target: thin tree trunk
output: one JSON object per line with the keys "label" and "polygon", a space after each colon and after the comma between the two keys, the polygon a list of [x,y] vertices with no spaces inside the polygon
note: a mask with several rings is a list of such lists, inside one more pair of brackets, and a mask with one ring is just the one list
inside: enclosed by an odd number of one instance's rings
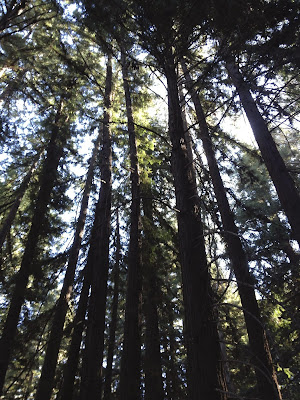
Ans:
{"label": "thin tree trunk", "polygon": [[184,397],[181,386],[181,383],[178,374],[178,369],[176,363],[176,350],[178,346],[176,339],[176,335],[174,327],[174,311],[170,302],[166,306],[168,326],[169,331],[167,333],[169,340],[169,362],[167,374],[168,385],[167,392],[169,400],[179,400]]}
{"label": "thin tree trunk", "polygon": [[233,57],[229,57],[226,63],[226,67],[229,75],[238,92],[242,104],[250,124],[268,171],[276,189],[278,197],[292,229],[292,235],[297,240],[300,246],[300,197],[293,180],[289,173],[283,160],[269,131],[266,123],[260,113],[252,96],[248,86],[234,61]]}
{"label": "thin tree trunk", "polygon": [[143,223],[144,231],[144,241],[142,246],[143,262],[143,285],[145,292],[144,306],[146,323],[145,342],[145,358],[144,362],[145,382],[145,400],[163,400],[164,396],[162,376],[162,370],[160,348],[160,335],[158,323],[158,299],[159,293],[157,285],[158,256],[155,250],[156,245],[154,235],[155,228],[153,218],[152,199],[151,184],[144,184],[143,203],[144,219]]}
{"label": "thin tree trunk", "polygon": [[228,360],[227,353],[226,345],[224,341],[224,335],[222,331],[222,330],[219,329],[219,338],[221,346],[221,350],[223,365],[228,391],[230,394],[234,394],[235,396],[236,391],[232,383],[230,371],[230,368]]}
{"label": "thin tree trunk", "polygon": [[131,192],[132,198],[130,219],[131,223],[130,228],[130,238],[128,256],[128,272],[126,302],[124,332],[123,352],[121,362],[120,385],[120,400],[137,400],[141,398],[140,387],[141,365],[141,345],[140,330],[141,320],[140,316],[141,308],[141,243],[140,232],[141,226],[140,203],[140,184],[138,166],[138,160],[135,133],[128,76],[128,73],[125,54],[122,50],[121,60],[122,64],[123,82],[125,96],[128,125],[131,174]]}
{"label": "thin tree trunk", "polygon": [[1,228],[0,233],[0,251],[2,247],[2,246],[14,220],[17,212],[18,210],[23,197],[27,189],[33,173],[35,171],[37,164],[37,160],[35,160],[25,177],[18,190],[17,191],[16,199],[15,199],[7,216]]}
{"label": "thin tree trunk", "polygon": [[31,226],[28,236],[24,252],[20,269],[16,276],[15,285],[9,309],[0,342],[0,352],[1,356],[0,365],[0,393],[2,392],[6,373],[13,348],[14,339],[16,334],[21,308],[24,302],[27,284],[29,277],[33,272],[33,267],[36,254],[36,249],[41,231],[42,232],[46,219],[47,207],[50,201],[51,192],[55,183],[59,161],[63,154],[63,148],[67,138],[60,126],[62,117],[61,112],[62,102],[56,116],[52,129],[51,138],[47,150],[47,155],[40,178],[40,189],[37,198]]}
{"label": "thin tree trunk", "polygon": [[73,283],[80,249],[83,235],[91,187],[94,174],[94,168],[97,155],[99,150],[101,134],[99,133],[95,143],[86,179],[85,186],[81,203],[81,207],[75,231],[73,243],[71,248],[66,272],[62,289],[56,307],[52,323],[47,347],[41,374],[35,398],[37,400],[50,400],[54,383],[55,371],[60,347],[63,336],[63,330],[69,302],[72,294]]}
{"label": "thin tree trunk", "polygon": [[188,127],[186,116],[185,105],[185,97],[184,97],[182,84],[180,84],[179,89],[179,96],[183,126],[186,144],[187,154],[189,160],[191,164],[191,168],[192,180],[196,182],[196,173],[194,161],[194,157],[192,145],[192,138],[189,130]]}
{"label": "thin tree trunk", "polygon": [[73,323],[74,326],[71,341],[68,352],[67,360],[66,364],[64,368],[63,379],[63,383],[60,391],[56,399],[63,400],[73,400],[75,377],[78,369],[80,350],[82,340],[82,336],[86,323],[86,314],[88,302],[90,286],[91,282],[91,272],[88,268],[87,264],[84,271],[84,276],[83,285],[80,293],[80,297],[75,317]]}
{"label": "thin tree trunk", "polygon": [[202,223],[200,218],[199,201],[196,186],[191,169],[191,165],[188,155],[178,93],[177,78],[173,56],[170,49],[165,67],[165,71],[168,87],[169,109],[169,133],[172,144],[172,167],[174,178],[176,201],[180,254],[182,273],[184,306],[185,312],[185,337],[187,350],[188,372],[188,386],[191,400],[205,399],[216,400],[226,399],[226,385],[222,370],[220,346],[215,315],[213,308],[212,293],[206,257]]}
{"label": "thin tree trunk", "polygon": [[110,121],[111,98],[112,86],[112,65],[111,56],[109,53],[107,63],[105,91],[104,100],[103,144],[101,154],[101,186],[99,195],[99,199],[96,209],[94,225],[92,231],[90,248],[87,262],[91,271],[92,276],[91,285],[91,294],[88,309],[88,321],[82,372],[81,391],[80,395],[82,400],[92,400],[101,398],[102,367],[104,343],[106,300],[108,272],[109,266],[109,245],[111,210],[112,172],[112,157],[111,134],[109,125]]}
{"label": "thin tree trunk", "polygon": [[120,269],[121,249],[120,237],[119,218],[118,209],[117,214],[116,239],[116,257],[114,269],[114,283],[113,298],[112,307],[111,320],[109,330],[107,361],[105,376],[104,394],[103,399],[106,400],[110,400],[111,398],[112,367],[113,361],[113,357],[115,346],[115,340],[117,324],[117,313],[118,307],[119,287]]}
{"label": "thin tree trunk", "polygon": [[195,108],[198,122],[200,130],[199,135],[202,141],[204,150],[206,156],[213,185],[221,217],[224,230],[223,234],[236,278],[243,309],[251,349],[253,356],[253,362],[255,369],[260,394],[264,400],[270,399],[281,399],[280,389],[277,380],[276,373],[274,369],[265,330],[262,322],[260,312],[255,295],[253,280],[249,271],[247,256],[243,248],[234,219],[228,201],[216,159],[212,143],[199,97],[193,88],[193,84],[184,61],[182,65],[186,80],[186,86],[192,98]]}

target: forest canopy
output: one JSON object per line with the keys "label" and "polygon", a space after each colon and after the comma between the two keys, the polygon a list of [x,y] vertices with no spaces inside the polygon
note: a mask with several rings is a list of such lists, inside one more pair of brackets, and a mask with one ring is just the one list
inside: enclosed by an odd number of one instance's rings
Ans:
{"label": "forest canopy", "polygon": [[234,400],[296,400],[299,392],[300,351],[299,330],[300,191],[299,132],[300,0],[81,0],[0,0],[0,341],[0,397],[4,399],[41,400]]}

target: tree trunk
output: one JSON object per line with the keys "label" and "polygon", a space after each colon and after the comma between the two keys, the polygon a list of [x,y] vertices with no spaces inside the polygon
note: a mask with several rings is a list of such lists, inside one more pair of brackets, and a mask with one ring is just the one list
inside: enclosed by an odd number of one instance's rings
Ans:
{"label": "tree trunk", "polygon": [[121,250],[120,235],[119,220],[118,209],[117,214],[116,239],[116,257],[114,269],[114,284],[113,297],[111,318],[109,330],[107,361],[105,376],[104,394],[103,399],[106,400],[111,400],[111,393],[112,371],[113,357],[115,346],[115,340],[117,324],[118,296],[119,298],[119,286],[120,268]]}
{"label": "tree trunk", "polygon": [[243,248],[234,219],[228,201],[223,183],[217,163],[212,143],[199,97],[193,88],[192,80],[188,72],[186,65],[182,61],[182,66],[186,80],[186,86],[192,98],[195,108],[200,131],[199,136],[202,141],[204,150],[207,160],[217,202],[221,217],[224,230],[223,235],[237,282],[239,293],[241,300],[251,349],[253,356],[253,362],[255,369],[260,394],[264,400],[270,399],[281,399],[280,391],[277,380],[276,373],[274,369],[267,339],[256,298],[253,283],[254,281],[249,271],[247,256]]}
{"label": "tree trunk", "polygon": [[125,95],[127,117],[128,123],[129,143],[131,172],[130,176],[131,180],[131,192],[132,198],[130,219],[131,223],[130,228],[130,238],[128,256],[128,272],[126,302],[123,350],[121,362],[120,385],[120,400],[137,400],[141,398],[140,389],[141,361],[140,315],[141,309],[141,243],[140,232],[141,226],[140,203],[140,187],[137,150],[129,84],[125,52],[122,50],[122,63],[123,83]]}
{"label": "tree trunk", "polygon": [[86,323],[86,314],[88,302],[90,286],[91,282],[91,272],[88,268],[87,264],[84,271],[84,276],[83,285],[81,289],[79,302],[75,317],[73,323],[74,326],[71,341],[68,352],[67,360],[66,364],[64,368],[63,379],[63,383],[60,391],[56,399],[63,400],[73,400],[74,387],[75,377],[78,369],[80,350],[82,340],[82,336]]}
{"label": "tree trunk", "polygon": [[220,347],[217,328],[217,323],[213,309],[212,294],[205,250],[202,222],[200,217],[199,202],[195,181],[192,174],[190,161],[188,157],[185,135],[179,102],[177,80],[173,55],[169,52],[165,70],[168,87],[169,109],[169,133],[172,144],[172,168],[174,177],[176,200],[180,254],[182,273],[184,306],[185,312],[185,338],[187,350],[188,370],[188,386],[191,400],[205,399],[216,400],[226,399],[226,386],[222,371]]}
{"label": "tree trunk", "polygon": [[83,363],[83,371],[81,385],[81,400],[101,399],[102,364],[103,356],[105,323],[106,301],[108,271],[109,267],[109,244],[111,212],[112,170],[112,155],[111,136],[109,124],[110,120],[111,97],[112,87],[112,68],[111,55],[108,55],[106,78],[104,101],[103,144],[101,154],[101,186],[99,195],[99,199],[96,209],[94,225],[92,230],[90,247],[87,262],[91,271],[92,276],[91,285],[91,294],[89,302],[87,331],[85,345],[85,351]]}
{"label": "tree trunk", "polygon": [[28,236],[19,272],[17,274],[15,282],[15,286],[0,342],[0,352],[1,356],[0,365],[0,393],[2,392],[6,373],[11,355],[21,308],[24,302],[26,289],[29,277],[34,271],[34,263],[38,241],[46,220],[47,207],[50,201],[51,192],[55,183],[59,161],[63,154],[63,150],[67,137],[61,126],[62,122],[61,110],[62,102],[58,111],[57,110],[55,121],[53,125],[50,141],[47,150],[47,155],[40,178],[40,188],[36,202],[30,230]]}
{"label": "tree trunk", "polygon": [[226,63],[226,67],[229,75],[238,92],[242,104],[250,124],[268,171],[276,189],[278,197],[292,229],[292,235],[297,240],[300,246],[300,197],[293,180],[288,171],[264,120],[259,111],[252,96],[247,84],[244,80],[242,75],[234,61],[233,57],[229,57]]}
{"label": "tree trunk", "polygon": [[[174,328],[174,313],[173,306],[169,300],[166,305],[166,318],[168,326],[168,330],[165,334],[166,348],[169,355],[168,359],[168,363],[166,365],[167,369],[166,374],[166,382],[167,400],[180,400],[185,397],[182,388],[182,383],[179,378],[178,369],[176,364],[177,356],[176,351],[178,347],[178,343],[176,340],[176,332]],[[167,343],[169,337],[169,350]]]}
{"label": "tree trunk", "polygon": [[99,149],[101,134],[99,133],[95,143],[86,179],[85,186],[81,203],[81,207],[74,236],[73,243],[70,252],[67,268],[62,289],[56,307],[51,327],[51,329],[43,365],[35,399],[38,400],[50,400],[53,389],[56,365],[60,347],[63,336],[63,330],[69,302],[72,294],[72,290],[76,267],[77,263],[83,235],[88,206],[88,202],[94,173],[94,168]]}
{"label": "tree trunk", "polygon": [[[167,356],[165,361],[166,373],[165,372],[166,377],[165,381],[166,399],[169,400],[177,400],[176,393],[180,392],[179,391],[178,377],[176,373],[174,358],[174,352],[172,347],[172,343],[174,346],[174,333],[171,331],[169,335],[170,339],[169,343],[168,340],[166,333],[164,333],[164,342],[165,352],[171,355]],[[171,324],[168,328],[173,330],[173,326]],[[170,345],[168,349],[168,344]]]}
{"label": "tree trunk", "polygon": [[145,358],[144,362],[145,382],[145,400],[164,400],[164,395],[162,377],[162,372],[160,348],[160,335],[158,323],[158,303],[159,291],[157,285],[158,256],[155,250],[156,245],[154,235],[155,229],[153,218],[152,199],[151,184],[144,184],[143,199],[143,204],[144,218],[143,222],[144,232],[144,240],[142,245],[143,265],[143,285],[145,292],[144,306],[146,323],[145,342]]}
{"label": "tree trunk", "polygon": [[192,145],[192,138],[189,130],[188,127],[186,116],[185,105],[185,98],[183,92],[183,87],[182,83],[179,87],[179,96],[183,126],[185,138],[187,154],[189,161],[191,164],[191,168],[192,180],[196,182],[196,173],[194,161],[194,155]]}
{"label": "tree trunk", "polygon": [[7,216],[1,228],[0,235],[0,251],[2,247],[6,237],[10,229],[19,208],[21,202],[26,190],[27,190],[31,177],[36,168],[37,164],[37,160],[35,160],[33,164],[30,168],[19,188],[17,191],[16,199],[15,199]]}

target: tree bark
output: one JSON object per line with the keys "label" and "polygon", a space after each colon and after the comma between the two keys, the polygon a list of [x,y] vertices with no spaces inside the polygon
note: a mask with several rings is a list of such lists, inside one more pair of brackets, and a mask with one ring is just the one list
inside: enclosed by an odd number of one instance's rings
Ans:
{"label": "tree bark", "polygon": [[141,365],[141,345],[140,330],[141,320],[140,316],[141,310],[141,243],[140,232],[141,226],[140,203],[140,185],[137,150],[133,117],[126,56],[122,50],[121,60],[122,64],[123,82],[125,97],[128,126],[130,159],[131,172],[130,176],[131,180],[131,193],[132,197],[130,219],[130,238],[128,256],[128,272],[126,302],[123,350],[121,362],[120,385],[120,400],[137,400],[141,398],[140,387]]}
{"label": "tree bark", "polygon": [[83,331],[86,325],[86,314],[88,303],[90,286],[91,284],[91,272],[88,268],[87,264],[84,271],[84,276],[83,285],[81,289],[79,302],[75,317],[73,323],[74,326],[71,341],[68,352],[67,360],[66,364],[64,368],[63,379],[63,383],[61,389],[58,394],[57,399],[62,400],[73,400],[74,386],[75,378],[78,368],[80,352],[80,348],[82,340]]}
{"label": "tree bark", "polygon": [[142,245],[143,265],[143,285],[145,292],[144,306],[146,323],[145,342],[145,357],[144,361],[145,383],[145,400],[163,400],[164,396],[162,376],[162,370],[160,348],[160,335],[158,321],[158,303],[159,291],[157,286],[158,260],[158,256],[155,250],[156,245],[154,235],[155,229],[153,218],[152,199],[151,184],[143,184],[143,204],[144,218],[143,222],[144,234],[144,240]]}
{"label": "tree bark", "polygon": [[37,164],[37,160],[35,160],[25,177],[18,190],[17,189],[17,194],[15,200],[12,205],[8,214],[1,228],[0,235],[0,250],[1,250],[6,237],[9,231],[14,220],[24,195],[27,189],[33,173],[35,171]]}
{"label": "tree bark", "polygon": [[292,235],[297,240],[300,246],[300,197],[293,180],[288,171],[264,120],[260,113],[252,96],[248,86],[234,61],[233,57],[228,57],[226,67],[229,75],[238,92],[242,104],[252,129],[254,135],[266,166],[276,189],[280,202],[292,229]]}
{"label": "tree bark", "polygon": [[40,178],[40,188],[37,199],[30,229],[25,247],[20,269],[16,277],[15,286],[3,330],[2,336],[0,342],[0,352],[1,356],[0,363],[0,393],[2,392],[6,373],[13,348],[14,339],[17,331],[17,326],[21,309],[24,302],[27,284],[30,276],[34,271],[34,263],[38,241],[46,220],[47,207],[49,203],[52,190],[55,183],[59,161],[63,154],[63,149],[68,135],[63,131],[62,124],[63,126],[61,111],[62,101],[56,115],[52,129],[51,138],[47,150],[47,155]]}
{"label": "tree bark", "polygon": [[35,399],[38,400],[50,400],[54,383],[55,371],[60,347],[63,336],[63,330],[69,302],[72,294],[73,283],[80,249],[83,235],[91,187],[94,174],[94,168],[97,155],[99,150],[101,134],[99,133],[95,143],[86,179],[79,216],[77,222],[73,243],[71,248],[66,272],[62,289],[56,306],[45,356],[44,361]]}
{"label": "tree bark", "polygon": [[182,273],[184,306],[185,312],[185,338],[187,350],[188,374],[188,386],[191,400],[205,399],[216,400],[226,399],[226,385],[222,370],[220,346],[215,315],[213,308],[212,293],[206,257],[202,223],[200,218],[199,201],[196,186],[191,169],[191,164],[188,156],[179,99],[174,59],[170,49],[165,67],[168,88],[169,108],[169,133],[172,144],[172,167],[175,187],[176,201],[180,254]]}
{"label": "tree bark", "polygon": [[109,53],[107,63],[105,91],[104,100],[103,144],[101,154],[101,186],[99,196],[99,200],[96,207],[95,219],[92,231],[90,247],[87,262],[91,271],[92,276],[91,285],[91,294],[88,309],[88,321],[84,355],[80,396],[82,400],[93,400],[101,397],[102,365],[103,357],[106,302],[107,284],[109,264],[109,245],[111,210],[112,172],[112,151],[110,127],[109,128],[110,118],[112,84],[112,65],[111,56]]}
{"label": "tree bark", "polygon": [[215,154],[205,117],[199,98],[193,87],[193,83],[188,71],[186,64],[182,61],[182,66],[186,80],[186,86],[192,98],[196,112],[199,128],[199,136],[202,141],[204,150],[207,160],[217,202],[221,217],[224,230],[223,235],[237,282],[238,289],[242,305],[251,349],[253,357],[253,362],[260,394],[264,400],[281,399],[280,389],[277,381],[277,377],[273,365],[266,334],[261,318],[260,312],[256,298],[253,283],[254,281],[250,273],[246,253],[242,245],[234,219],[229,204],[226,193],[215,156]]}
{"label": "tree bark", "polygon": [[110,325],[109,330],[108,349],[107,356],[107,363],[105,375],[105,380],[103,400],[111,400],[111,393],[112,371],[113,357],[115,346],[115,342],[117,323],[117,314],[118,306],[120,271],[121,247],[120,238],[119,215],[117,209],[117,215],[116,238],[116,257],[114,269],[114,282],[113,297],[111,317]]}

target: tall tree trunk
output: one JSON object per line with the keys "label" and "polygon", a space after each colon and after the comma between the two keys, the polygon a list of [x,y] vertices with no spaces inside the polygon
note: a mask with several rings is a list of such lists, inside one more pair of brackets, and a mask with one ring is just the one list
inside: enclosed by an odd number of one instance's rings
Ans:
{"label": "tall tree trunk", "polygon": [[184,306],[185,312],[185,337],[187,350],[188,370],[188,384],[191,400],[205,399],[216,400],[226,399],[226,385],[222,370],[220,346],[215,315],[213,308],[212,293],[206,257],[202,223],[200,218],[199,201],[196,186],[191,169],[191,165],[188,155],[179,100],[177,82],[174,59],[170,49],[165,67],[168,88],[169,110],[169,133],[172,144],[172,167],[174,178],[178,226],[180,256],[182,272]]}
{"label": "tall tree trunk", "polygon": [[[27,189],[33,173],[35,171],[37,164],[37,158],[32,165],[29,170],[17,191],[16,197],[4,222],[1,228],[0,233],[0,251],[2,247],[6,237],[10,229],[18,210],[23,197]],[[39,157],[41,155],[38,155],[38,159]]]}
{"label": "tall tree trunk", "polygon": [[183,86],[184,85],[180,84],[179,89],[179,96],[183,126],[186,144],[187,154],[189,161],[191,164],[191,170],[192,178],[196,183],[196,173],[194,161],[194,155],[192,146],[192,142],[193,140],[189,130],[188,127],[186,116],[185,105],[185,98],[183,92]]}
{"label": "tall tree trunk", "polygon": [[128,74],[126,57],[123,50],[121,57],[124,89],[128,124],[129,142],[130,160],[131,172],[130,176],[131,180],[131,193],[132,197],[130,219],[130,238],[128,256],[128,272],[126,302],[123,350],[121,362],[120,385],[120,400],[137,400],[141,398],[140,389],[141,361],[140,315],[141,309],[141,243],[140,232],[141,226],[140,203],[140,186],[137,151],[135,133]]}
{"label": "tall tree trunk", "polygon": [[252,96],[248,86],[234,61],[233,57],[228,57],[226,64],[227,71],[237,90],[242,104],[250,124],[268,171],[276,189],[278,197],[292,229],[292,235],[297,240],[300,246],[300,197],[293,180],[289,173],[283,160],[269,131],[266,123],[260,113]]}
{"label": "tall tree trunk", "polygon": [[107,362],[105,377],[104,393],[103,398],[105,400],[111,400],[111,393],[112,371],[113,357],[115,346],[115,340],[117,324],[117,313],[118,307],[119,287],[120,268],[121,250],[120,235],[119,218],[118,209],[117,214],[116,239],[116,257],[114,269],[114,284],[113,297],[111,317],[109,332]]}
{"label": "tall tree trunk", "polygon": [[57,399],[60,400],[73,400],[75,378],[78,368],[81,344],[82,340],[82,336],[84,329],[86,325],[86,315],[88,303],[90,286],[91,282],[91,271],[87,268],[90,266],[86,265],[84,272],[84,276],[83,285],[81,289],[79,302],[75,317],[73,323],[74,326],[70,345],[68,351],[67,361],[64,368],[63,377],[63,381],[62,386],[58,394]]}
{"label": "tall tree trunk", "polygon": [[250,274],[247,257],[242,245],[234,219],[228,201],[216,159],[211,139],[203,110],[198,96],[193,87],[193,83],[186,66],[182,61],[182,66],[186,80],[186,86],[192,98],[195,108],[200,131],[199,136],[202,141],[204,150],[207,160],[217,202],[221,217],[224,230],[223,235],[236,278],[242,305],[251,349],[253,356],[253,362],[255,369],[260,394],[264,400],[270,399],[281,399],[281,396],[276,374],[273,365],[266,334],[261,318],[260,312],[256,298],[253,283],[254,281]]}
{"label": "tall tree trunk", "polygon": [[15,284],[9,309],[4,326],[2,336],[0,342],[0,352],[1,356],[0,365],[0,393],[2,392],[6,373],[9,363],[12,351],[21,309],[25,299],[26,289],[29,277],[33,272],[37,246],[39,238],[45,224],[47,209],[49,203],[52,190],[55,183],[59,161],[63,154],[63,149],[68,135],[63,130],[63,125],[61,111],[62,101],[60,107],[57,111],[51,134],[51,138],[47,150],[47,155],[40,178],[40,189],[36,201],[34,213],[23,256],[20,269],[16,277]]}
{"label": "tall tree trunk", "polygon": [[87,262],[91,271],[92,276],[91,285],[91,294],[88,309],[88,319],[84,358],[83,363],[83,370],[81,386],[81,400],[101,399],[102,364],[103,356],[105,323],[106,301],[108,271],[109,267],[109,245],[111,210],[112,172],[112,157],[111,134],[109,125],[110,121],[111,96],[112,88],[112,65],[111,56],[109,53],[107,63],[105,91],[104,99],[103,136],[103,142],[101,154],[101,186],[99,195],[99,199],[96,209],[94,225],[92,230],[90,247]]}
{"label": "tall tree trunk", "polygon": [[77,262],[82,240],[87,212],[90,193],[94,172],[94,168],[99,149],[101,134],[100,131],[95,143],[86,179],[79,216],[77,222],[73,243],[71,248],[66,272],[62,289],[56,307],[52,323],[47,347],[41,374],[35,398],[37,400],[50,400],[53,389],[56,365],[60,347],[63,336],[63,330],[68,306],[72,293],[73,284]]}
{"label": "tall tree trunk", "polygon": [[144,240],[142,245],[143,265],[143,285],[145,293],[144,307],[146,324],[145,341],[145,357],[144,361],[145,383],[145,400],[164,400],[164,395],[162,377],[162,370],[160,348],[160,336],[158,322],[158,303],[159,291],[157,285],[157,272],[159,263],[157,253],[155,250],[156,245],[154,235],[155,229],[153,218],[152,199],[151,184],[143,184],[143,201],[144,221],[143,219]]}

